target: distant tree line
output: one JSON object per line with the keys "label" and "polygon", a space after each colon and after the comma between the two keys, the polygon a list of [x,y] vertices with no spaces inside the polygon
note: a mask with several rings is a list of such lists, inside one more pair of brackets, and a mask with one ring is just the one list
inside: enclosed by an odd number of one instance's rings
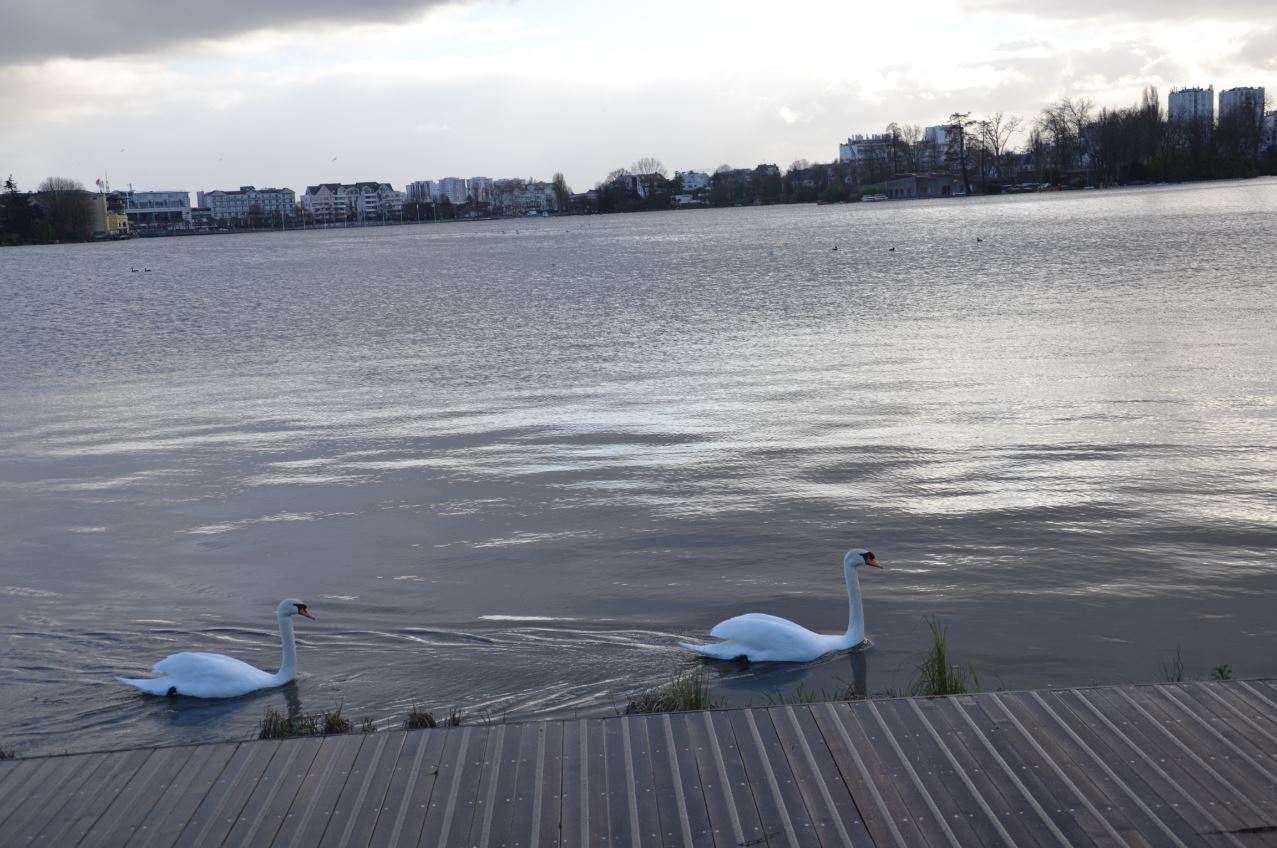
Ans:
{"label": "distant tree line", "polygon": [[90,204],[91,194],[76,180],[60,177],[50,177],[41,182],[34,193],[20,191],[12,175],[5,180],[0,198],[0,245],[46,244],[73,241],[85,241],[92,238],[92,210]]}

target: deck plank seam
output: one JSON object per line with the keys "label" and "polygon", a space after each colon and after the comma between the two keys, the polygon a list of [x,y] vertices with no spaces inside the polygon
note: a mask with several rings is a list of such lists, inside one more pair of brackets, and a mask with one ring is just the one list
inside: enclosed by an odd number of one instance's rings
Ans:
{"label": "deck plank seam", "polygon": [[[765,776],[774,801],[781,815],[781,824],[791,847],[799,844],[797,834],[794,828],[792,818],[783,797],[773,768],[768,753],[765,749],[755,720],[753,710],[743,710],[744,719],[750,729],[752,740],[759,754],[759,759],[762,764]],[[741,741],[737,735],[736,740],[737,747],[741,747]],[[754,805],[758,806],[756,797]]]}
{"label": "deck plank seam", "polygon": [[1237,684],[1253,694],[1256,697],[1268,705],[1272,710],[1277,711],[1277,704],[1254,687],[1250,685],[1247,681],[1237,681]]}
{"label": "deck plank seam", "polygon": [[[43,816],[44,821],[56,821],[61,810],[89,783],[92,776],[111,756],[103,754],[92,764],[91,768],[77,774],[60,788],[58,796],[49,800],[57,805]],[[40,820],[39,814],[45,813],[48,803],[35,810],[31,810],[27,819],[19,819],[7,821],[4,825],[12,825],[15,820],[23,825],[36,826]],[[28,837],[28,841],[34,840],[39,832],[34,832]],[[0,785],[0,797],[4,796],[5,792],[4,788]]]}
{"label": "deck plank seam", "polygon": [[667,753],[674,781],[676,805],[680,815],[680,823],[685,846],[691,846],[695,844],[693,840],[687,803],[683,790],[683,783],[680,766],[677,761],[676,745],[673,734],[672,723],[668,714],[663,714],[660,720],[664,728],[667,744]]}
{"label": "deck plank seam", "polygon": [[743,845],[746,841],[737,807],[716,731],[711,720],[711,711],[701,711],[700,716],[704,723],[713,763],[717,774],[719,788],[724,797],[729,815],[729,820],[737,845]]}
{"label": "deck plank seam", "polygon": [[[334,754],[325,765],[319,779],[319,786],[316,791],[312,793],[311,797],[296,827],[296,832],[289,842],[289,848],[300,848],[300,839],[323,794],[323,789],[337,762],[337,756]],[[344,786],[350,775],[350,767],[348,766],[345,778],[338,790],[337,797]],[[360,741],[359,745],[355,752],[355,758],[366,742],[366,734]],[[292,808],[296,803],[296,796],[285,815],[285,819],[292,815]],[[344,737],[334,736],[326,737],[325,742],[329,740],[338,740]],[[328,817],[331,818],[331,810]],[[301,796],[299,792],[297,797]],[[322,840],[322,831],[320,836]]]}
{"label": "deck plank seam", "polygon": [[[855,744],[833,705],[824,703],[819,708],[828,713],[843,743],[850,753],[863,782],[867,786],[871,796],[890,832],[900,848],[909,848],[896,822],[895,817],[877,788],[875,778],[869,771]],[[849,789],[859,814],[859,804]],[[851,705],[842,705],[850,713]],[[861,821],[868,821],[862,813]],[[844,783],[848,785],[844,775]]]}
{"label": "deck plank seam", "polygon": [[961,766],[948,746],[918,705],[916,701],[911,699],[909,704],[964,785],[976,800],[982,811],[1003,840],[1007,848],[1016,848],[1014,841],[983,796]]}
{"label": "deck plank seam", "polygon": [[[395,819],[388,845],[400,845],[407,812],[410,806],[420,770],[421,762],[429,746],[427,737],[423,737],[419,744],[408,774],[408,782],[403,795],[403,799],[394,815]],[[383,805],[380,809],[370,831],[370,842],[381,819],[381,815],[385,813],[384,798]],[[415,844],[422,834],[418,833],[413,840]],[[386,797],[389,797],[390,782],[388,784]],[[438,771],[436,768],[435,779],[436,784]]]}
{"label": "deck plank seam", "polygon": [[[451,834],[451,825],[454,818],[462,780],[466,772],[466,761],[469,755],[469,743],[472,732],[472,728],[468,726],[464,728],[462,738],[459,744],[460,749],[453,772],[452,781],[445,806],[444,817],[441,827],[439,839],[439,845],[448,845],[448,839]],[[484,752],[480,754],[480,761],[478,766],[482,771],[482,761],[486,753],[488,739],[485,739]]]}
{"label": "deck plank seam", "polygon": [[638,812],[637,789],[634,767],[633,750],[630,732],[630,718],[620,718],[628,800],[628,809],[631,832],[636,848],[641,845],[641,830]]}
{"label": "deck plank seam", "polygon": [[1207,763],[1166,728],[1164,724],[1149,713],[1142,706],[1119,689],[1117,693],[1140,713],[1149,723],[1153,725],[1169,740],[1193,761],[1200,768],[1236,797],[1239,801],[1261,819],[1266,819],[1269,813],[1256,806],[1214,768]]}
{"label": "deck plank seam", "polygon": [[[65,845],[69,848],[77,848],[105,816],[114,809],[122,794],[127,791],[129,786],[146,771],[146,765],[158,756],[159,751],[155,750],[148,755],[128,779],[123,786],[116,790],[114,795],[93,820],[85,826],[74,842],[57,844]],[[126,799],[125,805],[131,802]]]}
{"label": "deck plank seam", "polygon": [[866,701],[865,706],[876,721],[892,749],[945,835],[952,848],[961,848],[959,841],[935,802],[930,793],[899,744],[891,730],[885,722],[876,706],[870,701]]}
{"label": "deck plank seam", "polygon": [[[823,779],[808,741],[799,724],[794,708],[787,705],[780,708],[781,713],[787,717],[795,732],[797,741],[812,775],[817,778],[817,787],[835,825],[839,837],[845,845],[850,845],[851,841],[828,786],[828,782]],[[868,778],[863,762],[851,741],[844,725],[830,704],[822,705],[836,726],[858,767],[866,778],[872,794],[880,799],[870,777]],[[833,758],[835,768],[839,770],[839,776],[854,806],[855,800],[846,779],[842,774],[836,758]],[[899,841],[900,834],[889,812],[883,808],[889,828]],[[824,739],[823,732],[817,724],[818,736],[828,750],[828,742]],[[808,712],[814,716],[814,708],[808,707]],[[905,847],[901,839],[901,848]]]}
{"label": "deck plank seam", "polygon": [[1176,706],[1241,759],[1266,778],[1271,785],[1277,782],[1277,778],[1266,765],[1260,763],[1203,719],[1192,707],[1171,694],[1172,690],[1167,687],[1156,687],[1156,691]]}
{"label": "deck plank seam", "polygon": [[[491,755],[485,755],[485,761],[492,764],[492,772],[484,812],[484,818],[480,836],[480,845],[488,845],[491,833],[492,821],[496,805],[496,798],[500,775],[501,759],[504,755],[505,734],[507,725],[499,725],[496,734],[496,749]],[[516,759],[515,774],[517,779],[518,763]]]}
{"label": "deck plank seam", "polygon": [[1202,805],[1162,768],[1139,746],[1124,733],[1088,699],[1079,694],[1078,700],[1083,704],[1150,767],[1157,773],[1160,778],[1172,787],[1218,831],[1229,838],[1234,845],[1244,848],[1243,844],[1206,808]]}
{"label": "deck plank seam", "polygon": [[[117,823],[111,829],[127,827],[129,831],[129,836],[127,841],[131,842],[132,838],[136,833],[139,826],[143,824],[157,805],[167,786],[148,797],[136,798],[128,802],[125,808],[119,811]],[[179,777],[198,750],[198,746],[192,744],[176,768],[176,772]],[[128,815],[132,810],[132,805],[136,804],[139,800],[145,803],[145,811],[138,815]],[[108,809],[113,809],[119,801],[118,796]],[[130,818],[134,822],[131,826],[126,822],[126,818]],[[92,828],[85,834],[91,833]],[[143,773],[140,768],[139,774]]]}
{"label": "deck plank seam", "polygon": [[1237,707],[1206,686],[1195,686],[1193,691],[1200,691],[1205,693],[1222,705],[1254,731],[1266,738],[1275,745],[1277,745],[1277,736],[1272,735],[1261,727]]}
{"label": "deck plank seam", "polygon": [[533,806],[529,848],[539,848],[541,817],[541,809],[543,801],[543,779],[545,765],[546,743],[546,728],[544,724],[537,728],[537,750],[534,775]]}
{"label": "deck plank seam", "polygon": [[[366,800],[371,781],[365,778],[351,802],[351,813],[339,839],[338,848],[347,848],[353,835],[353,829],[358,819],[358,814]],[[372,773],[373,769],[380,763],[386,748],[389,744],[388,735],[382,735],[377,742],[378,747],[374,752],[372,760],[366,768],[366,773]],[[393,774],[393,766],[398,760],[398,756],[402,749],[406,736],[399,736],[399,745],[395,752],[394,760],[391,764],[390,774]],[[319,844],[323,844],[328,828],[331,824],[331,817],[328,824],[320,837]],[[385,793],[389,788],[390,781],[386,780],[386,787],[378,804],[384,803]],[[340,801],[340,793],[337,800]]]}
{"label": "deck plank seam", "polygon": [[1130,798],[1149,820],[1153,822],[1173,843],[1182,848],[1189,848],[1165,823],[1104,760],[1101,756],[1076,733],[1037,692],[1031,692],[1032,697],[1041,705],[1046,712],[1070,738],[1105,774],[1116,785]]}
{"label": "deck plank seam", "polygon": [[[286,746],[282,743],[276,743],[283,747],[292,748],[285,762],[281,774],[268,789],[260,810],[247,833],[238,844],[243,845],[255,845],[254,837],[259,829],[264,825],[272,803],[286,782],[286,778],[301,753],[304,743],[299,742]],[[272,844],[284,822],[282,817],[270,837],[264,844]],[[306,765],[308,770],[319,750],[319,745],[315,749]],[[292,791],[294,799],[300,788],[300,780]],[[230,838],[229,831],[223,842]],[[292,799],[289,804],[291,808]]]}
{"label": "deck plank seam", "polygon": [[[198,846],[202,844],[214,823],[223,820],[223,808],[228,798],[222,797],[208,813],[202,826],[195,835],[193,842],[187,842],[185,838],[187,829],[196,822],[194,814],[178,836],[174,844]],[[253,761],[252,751],[249,751],[237,768],[234,777],[229,783],[236,787]],[[261,776],[279,753],[279,746],[275,745],[258,773],[253,779],[253,788],[260,780]],[[234,822],[239,817],[252,794],[251,788],[244,795],[243,801],[226,821]],[[245,744],[241,744],[236,750],[235,754],[247,749]]]}
{"label": "deck plank seam", "polygon": [[1128,844],[1118,833],[1111,823],[1099,811],[1068,776],[1060,765],[1056,763],[996,694],[990,693],[985,697],[995,703],[1023,736],[1045,764],[1053,771],[1058,779],[1064,784],[1110,835],[1117,844]]}

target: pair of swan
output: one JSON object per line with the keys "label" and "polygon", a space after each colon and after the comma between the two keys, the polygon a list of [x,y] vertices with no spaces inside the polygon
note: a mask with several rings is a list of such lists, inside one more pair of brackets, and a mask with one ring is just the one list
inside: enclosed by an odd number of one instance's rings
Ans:
{"label": "pair of swan", "polygon": [[[818,634],[780,617],[759,613],[748,613],[721,622],[711,630],[711,635],[722,641],[704,645],[678,643],[683,647],[709,658],[727,660],[744,657],[752,661],[807,662],[831,652],[850,649],[864,641],[864,618],[857,569],[863,565],[881,568],[873,553],[864,549],[853,549],[845,555],[843,565],[849,604],[848,628],[844,634]],[[213,653],[183,652],[169,656],[154,666],[156,678],[115,678],[121,682],[153,695],[217,698],[236,697],[257,690],[277,687],[292,681],[296,674],[296,648],[291,618],[298,615],[314,620],[305,603],[292,598],[281,601],[276,610],[283,653],[281,667],[274,675],[231,657]]]}

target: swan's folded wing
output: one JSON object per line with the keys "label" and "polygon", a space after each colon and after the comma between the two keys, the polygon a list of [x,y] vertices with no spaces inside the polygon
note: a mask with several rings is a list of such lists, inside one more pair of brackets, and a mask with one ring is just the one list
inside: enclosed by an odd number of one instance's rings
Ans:
{"label": "swan's folded wing", "polygon": [[747,613],[721,622],[711,630],[711,635],[717,638],[737,642],[744,646],[769,648],[781,644],[786,644],[796,638],[801,639],[809,635],[809,631],[791,621],[774,615],[758,613]]}
{"label": "swan's folded wing", "polygon": [[271,685],[272,675],[235,658],[219,654],[195,652],[184,652],[169,656],[155,665],[155,672],[162,675],[180,694],[198,697],[231,697]]}

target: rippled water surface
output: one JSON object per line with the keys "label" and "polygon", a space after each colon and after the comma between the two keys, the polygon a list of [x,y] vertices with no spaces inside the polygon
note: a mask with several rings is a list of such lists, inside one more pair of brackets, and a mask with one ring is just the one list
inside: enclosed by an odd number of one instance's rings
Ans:
{"label": "rippled water surface", "polygon": [[[668,679],[683,658],[675,643],[741,611],[775,612],[827,632],[846,626],[840,555],[851,545],[872,548],[888,568],[862,575],[871,647],[856,670],[846,654],[800,666],[711,667],[716,697],[762,704],[776,692],[904,689],[935,615],[990,689],[1158,679],[1178,648],[1192,676],[1226,663],[1239,675],[1277,675],[1277,329],[1277,182],[1270,181],[959,201],[751,209],[160,240],[0,251],[0,747],[33,753],[249,737],[267,705],[331,708],[392,723],[412,704],[513,718],[610,714],[641,688]],[[307,600],[319,621],[302,622],[298,686],[227,702],[145,699],[113,681],[182,648],[222,651],[273,670],[279,658],[272,610],[290,594]]]}

